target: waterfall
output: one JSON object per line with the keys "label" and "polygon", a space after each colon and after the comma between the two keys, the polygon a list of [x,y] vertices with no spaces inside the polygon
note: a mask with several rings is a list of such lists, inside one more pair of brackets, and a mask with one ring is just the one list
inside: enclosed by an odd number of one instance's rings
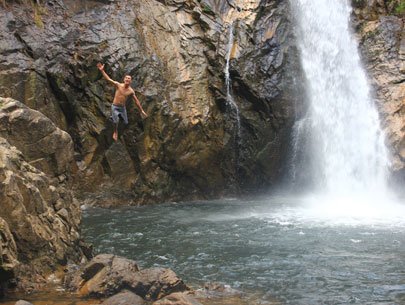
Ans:
{"label": "waterfall", "polygon": [[310,138],[309,153],[316,165],[311,170],[317,189],[330,194],[358,194],[362,193],[385,192],[386,184],[386,175],[389,164],[388,152],[384,144],[384,137],[380,127],[378,113],[370,95],[370,90],[365,72],[362,67],[357,45],[350,29],[350,20],[351,7],[347,0],[291,0],[290,3],[295,14],[298,28],[297,36],[306,83],[310,105],[307,116],[309,122]]}
{"label": "waterfall", "polygon": [[[230,61],[232,53],[234,42],[234,35],[233,31],[234,31],[233,23],[231,23],[229,27],[229,34],[227,47],[226,54],[226,63],[224,71],[227,97],[227,101],[232,110],[235,117],[236,125],[235,138],[235,142],[237,149],[237,159],[239,158],[239,152],[241,137],[241,126],[239,109],[232,95],[232,91],[230,74],[229,70],[230,66]],[[239,161],[237,160],[237,166]]]}

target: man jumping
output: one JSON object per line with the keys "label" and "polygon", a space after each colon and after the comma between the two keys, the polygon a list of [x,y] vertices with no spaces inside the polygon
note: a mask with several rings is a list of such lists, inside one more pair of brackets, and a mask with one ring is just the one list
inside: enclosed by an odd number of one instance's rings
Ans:
{"label": "man jumping", "polygon": [[130,85],[133,78],[129,75],[125,75],[124,79],[124,83],[120,83],[111,79],[104,70],[104,64],[98,63],[97,66],[101,72],[104,78],[116,88],[115,94],[111,108],[111,115],[113,122],[115,126],[113,136],[114,141],[118,141],[118,126],[120,115],[125,124],[128,124],[128,121],[126,107],[125,105],[128,97],[131,96],[133,99],[141,114],[142,118],[146,118],[147,116],[134,92]]}

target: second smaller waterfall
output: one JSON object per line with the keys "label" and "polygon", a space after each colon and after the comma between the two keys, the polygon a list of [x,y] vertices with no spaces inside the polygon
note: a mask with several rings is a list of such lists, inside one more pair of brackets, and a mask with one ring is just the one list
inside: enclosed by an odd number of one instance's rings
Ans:
{"label": "second smaller waterfall", "polygon": [[237,148],[237,159],[239,159],[239,150],[241,138],[241,129],[240,114],[238,106],[235,101],[232,95],[232,90],[230,74],[229,70],[230,66],[230,61],[234,44],[234,27],[232,22],[229,27],[229,34],[227,48],[225,69],[224,69],[226,89],[228,106],[230,106],[234,116],[235,116],[236,126],[235,135],[235,144]]}

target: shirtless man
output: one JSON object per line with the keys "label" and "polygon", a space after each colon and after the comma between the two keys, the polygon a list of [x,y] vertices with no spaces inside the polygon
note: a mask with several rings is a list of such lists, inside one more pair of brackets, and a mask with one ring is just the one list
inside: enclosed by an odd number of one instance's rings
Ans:
{"label": "shirtless man", "polygon": [[118,126],[120,115],[125,124],[128,124],[128,120],[127,115],[125,104],[130,95],[133,99],[141,114],[142,118],[146,118],[147,116],[135,94],[134,90],[132,89],[130,85],[132,81],[132,77],[129,75],[125,75],[124,79],[124,83],[120,83],[111,79],[104,70],[104,64],[98,63],[97,66],[100,71],[105,79],[110,83],[116,87],[115,95],[111,107],[111,115],[113,122],[115,126],[113,136],[114,141],[118,141]]}

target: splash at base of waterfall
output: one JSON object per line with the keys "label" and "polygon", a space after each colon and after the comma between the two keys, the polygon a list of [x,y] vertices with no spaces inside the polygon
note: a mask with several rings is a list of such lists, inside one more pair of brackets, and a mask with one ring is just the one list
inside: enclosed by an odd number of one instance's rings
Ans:
{"label": "splash at base of waterfall", "polygon": [[391,196],[387,196],[387,193],[375,194],[366,194],[362,193],[346,195],[335,195],[315,193],[310,193],[293,197],[287,196],[281,201],[294,202],[294,205],[283,206],[274,211],[268,212],[274,217],[288,221],[297,221],[307,223],[316,223],[326,225],[342,225],[355,226],[359,225],[374,226],[405,226],[405,206],[399,202],[398,198]]}

